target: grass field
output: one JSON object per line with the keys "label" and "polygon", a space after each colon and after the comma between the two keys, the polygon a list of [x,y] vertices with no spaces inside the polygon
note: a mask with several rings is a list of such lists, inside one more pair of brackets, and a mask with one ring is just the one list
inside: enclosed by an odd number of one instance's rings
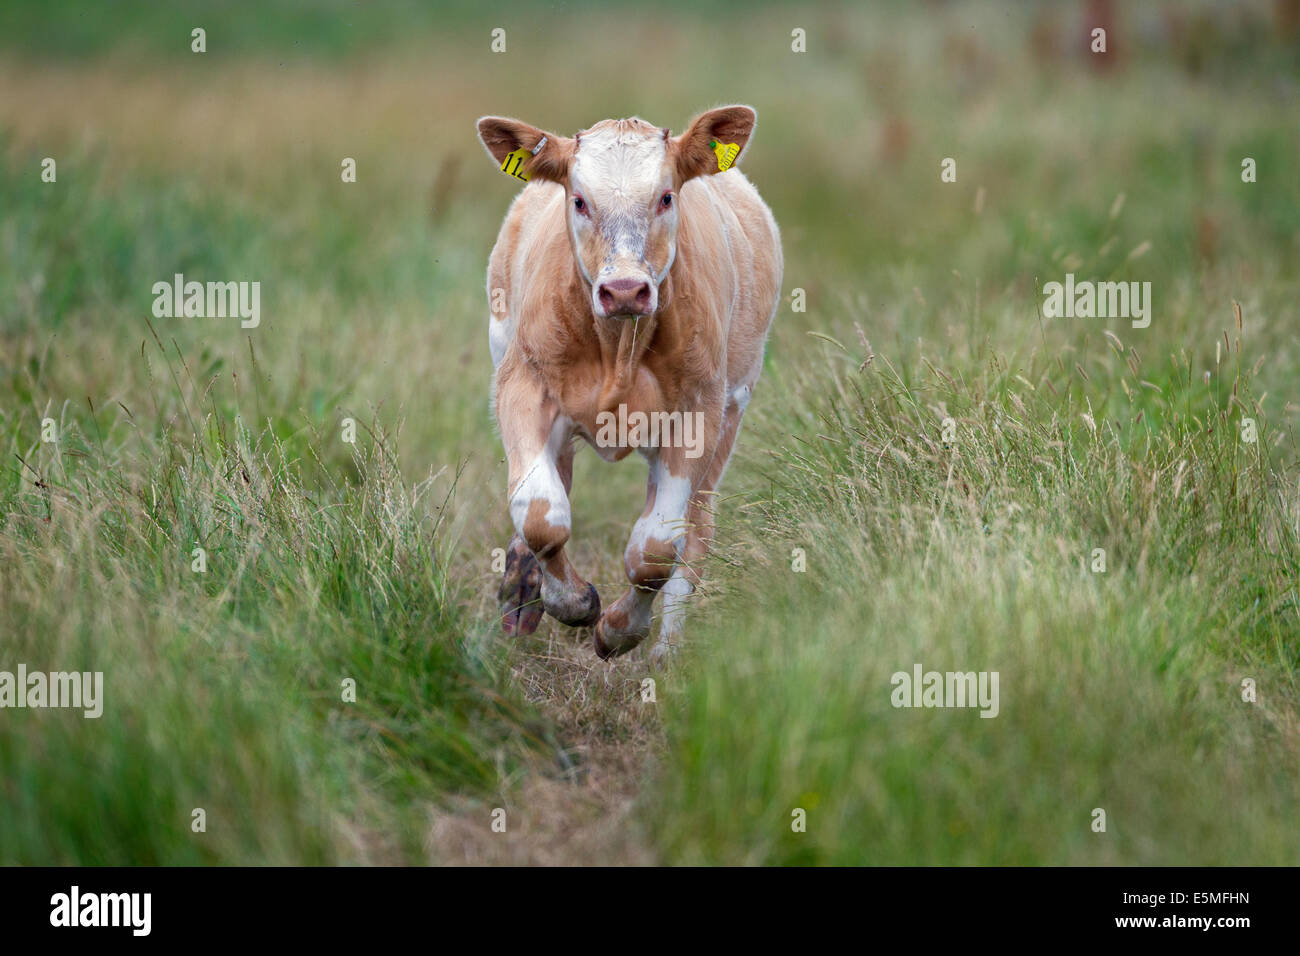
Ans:
{"label": "grass field", "polygon": [[[1279,34],[1272,3],[1133,5],[1112,31],[1113,58],[1091,60],[1075,4],[616,5],[174,4],[6,4],[0,19],[0,669],[104,671],[104,716],[65,710],[0,709],[0,863],[781,863],[1286,864],[1299,856],[1300,474],[1296,470],[1300,327],[1300,39]],[[583,635],[549,621],[517,642],[497,633],[493,552],[509,540],[504,464],[488,406],[485,261],[516,185],[493,168],[473,135],[478,115],[509,114],[561,133],[633,113],[680,131],[693,113],[727,101],[754,105],[760,126],[743,165],[782,225],[786,294],[719,507],[719,538],[679,661],[657,672],[640,652],[606,665]],[[571,557],[607,599],[622,588],[621,550],[644,495],[644,470],[578,455]],[[152,286],[178,273],[197,280],[261,281],[261,320],[154,318]],[[925,670],[999,672],[999,714],[891,706],[891,674]],[[1044,317],[1042,286],[1065,277],[1152,283],[1152,320]],[[656,65],[641,66],[606,36],[631,36]],[[206,29],[207,53],[190,52],[193,27]],[[807,53],[791,52],[792,29],[807,31]],[[356,159],[357,182],[340,181],[343,158]]]}

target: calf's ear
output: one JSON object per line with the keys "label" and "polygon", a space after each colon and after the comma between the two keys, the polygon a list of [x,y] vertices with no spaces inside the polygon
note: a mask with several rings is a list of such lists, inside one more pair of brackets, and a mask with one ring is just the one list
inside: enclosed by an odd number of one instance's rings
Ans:
{"label": "calf's ear", "polygon": [[489,116],[478,119],[477,128],[479,137],[487,151],[499,167],[505,162],[507,156],[516,150],[523,149],[529,153],[522,169],[531,177],[563,183],[567,181],[575,149],[575,141],[571,138],[557,136],[515,119]]}
{"label": "calf's ear", "polygon": [[697,176],[725,171],[737,162],[743,153],[756,125],[756,112],[750,107],[738,104],[710,110],[695,118],[685,132],[671,141],[675,158],[677,180],[682,183]]}

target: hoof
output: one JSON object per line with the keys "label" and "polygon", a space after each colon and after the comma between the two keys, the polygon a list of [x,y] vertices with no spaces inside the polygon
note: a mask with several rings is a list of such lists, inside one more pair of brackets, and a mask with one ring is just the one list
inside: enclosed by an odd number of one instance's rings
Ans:
{"label": "hoof", "polygon": [[498,595],[500,601],[502,629],[504,633],[512,635],[525,635],[533,633],[539,625],[543,612],[541,596],[541,569],[536,559],[521,538],[517,534],[511,541],[506,557],[506,565]]}
{"label": "hoof", "polygon": [[540,623],[543,613],[540,600],[534,605],[526,605],[502,612],[502,629],[504,633],[514,636],[521,636],[531,634],[535,632]]}
{"label": "hoof", "polygon": [[573,627],[585,627],[596,623],[601,617],[602,607],[598,593],[594,586],[588,583],[586,592],[581,601],[576,602],[569,600],[570,594],[563,595],[561,600],[546,601],[546,611],[557,620],[566,625]]}
{"label": "hoof", "polygon": [[593,637],[593,645],[596,655],[604,660],[623,655],[636,647],[648,634],[648,628],[627,627],[619,629],[610,625],[607,614],[597,622]]}
{"label": "hoof", "polygon": [[676,661],[678,652],[678,644],[668,642],[661,637],[650,650],[650,660],[652,665],[658,667],[666,666]]}

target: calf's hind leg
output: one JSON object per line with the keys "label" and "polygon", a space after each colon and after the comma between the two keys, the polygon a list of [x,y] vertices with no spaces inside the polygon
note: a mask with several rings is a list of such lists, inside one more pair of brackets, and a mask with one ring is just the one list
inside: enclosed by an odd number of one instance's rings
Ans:
{"label": "calf's hind leg", "polygon": [[686,520],[686,538],[679,562],[663,588],[663,608],[658,638],[650,652],[652,660],[659,661],[675,652],[682,636],[686,604],[700,582],[699,568],[713,540],[715,493],[725,473],[740,427],[741,420],[751,392],[751,386],[743,386],[732,392],[723,420],[717,447],[698,489],[692,497]]}

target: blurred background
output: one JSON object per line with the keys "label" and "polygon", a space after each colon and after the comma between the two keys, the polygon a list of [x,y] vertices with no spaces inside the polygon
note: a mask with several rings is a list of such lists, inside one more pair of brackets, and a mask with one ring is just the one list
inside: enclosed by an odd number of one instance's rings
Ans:
{"label": "blurred background", "polygon": [[[1296,838],[1277,812],[1295,797],[1296,726],[1289,516],[1217,510],[1175,489],[1175,473],[1226,490],[1248,472],[1205,426],[1246,398],[1245,369],[1269,432],[1252,476],[1264,498],[1291,502],[1294,455],[1279,443],[1295,421],[1300,240],[1300,2],[768,3],[40,2],[0,6],[0,438],[6,446],[0,564],[1,663],[106,669],[109,703],[98,724],[56,714],[0,714],[0,863],[609,861],[846,862],[1231,862],[1241,850],[1292,861]],[[607,117],[637,116],[679,132],[703,108],[751,103],[760,120],[743,165],[783,229],[786,295],[723,508],[721,591],[701,615],[700,652],[659,711],[639,706],[640,661],[599,670],[585,645],[548,622],[532,644],[505,646],[495,634],[491,549],[508,541],[504,469],[488,406],[486,259],[517,183],[497,171],[474,137],[477,116],[501,113],[568,135]],[[884,707],[888,672],[916,661],[982,670],[990,659],[1038,709],[927,728]],[[645,476],[579,456],[573,558],[611,596]],[[1152,324],[1041,318],[1041,286],[1065,277],[1153,283]],[[261,282],[261,321],[152,318],[153,282],[187,279]],[[969,525],[938,546],[919,531],[950,510],[951,461],[910,442],[950,413],[979,432],[987,458],[966,477]],[[1067,569],[1023,581],[1024,567],[1105,539],[1134,589],[1108,597]],[[1212,702],[1247,667],[1275,675],[1268,720],[1233,724]],[[808,579],[785,573],[790,541],[818,515],[847,550],[821,556]],[[769,506],[822,436],[872,453],[819,462],[780,515]],[[1088,842],[1087,811],[1109,800],[1128,814],[1111,843]],[[523,818],[516,837],[488,846],[478,825],[502,800]],[[1017,473],[991,423],[1003,412],[1024,424],[1024,470]],[[785,823],[795,802],[822,806],[821,829],[796,846]],[[1106,449],[1067,459],[1083,414],[1108,437]],[[813,495],[835,473],[859,491],[831,507]],[[358,706],[340,705],[338,680],[364,674]],[[198,541],[217,558],[206,578],[189,573]],[[365,423],[359,448],[337,440],[345,417]],[[196,806],[222,823],[202,838],[189,827]],[[733,577],[749,561],[767,605]],[[1203,566],[1192,553],[1209,539],[1225,543]],[[42,419],[58,422],[60,442],[40,442]]]}

